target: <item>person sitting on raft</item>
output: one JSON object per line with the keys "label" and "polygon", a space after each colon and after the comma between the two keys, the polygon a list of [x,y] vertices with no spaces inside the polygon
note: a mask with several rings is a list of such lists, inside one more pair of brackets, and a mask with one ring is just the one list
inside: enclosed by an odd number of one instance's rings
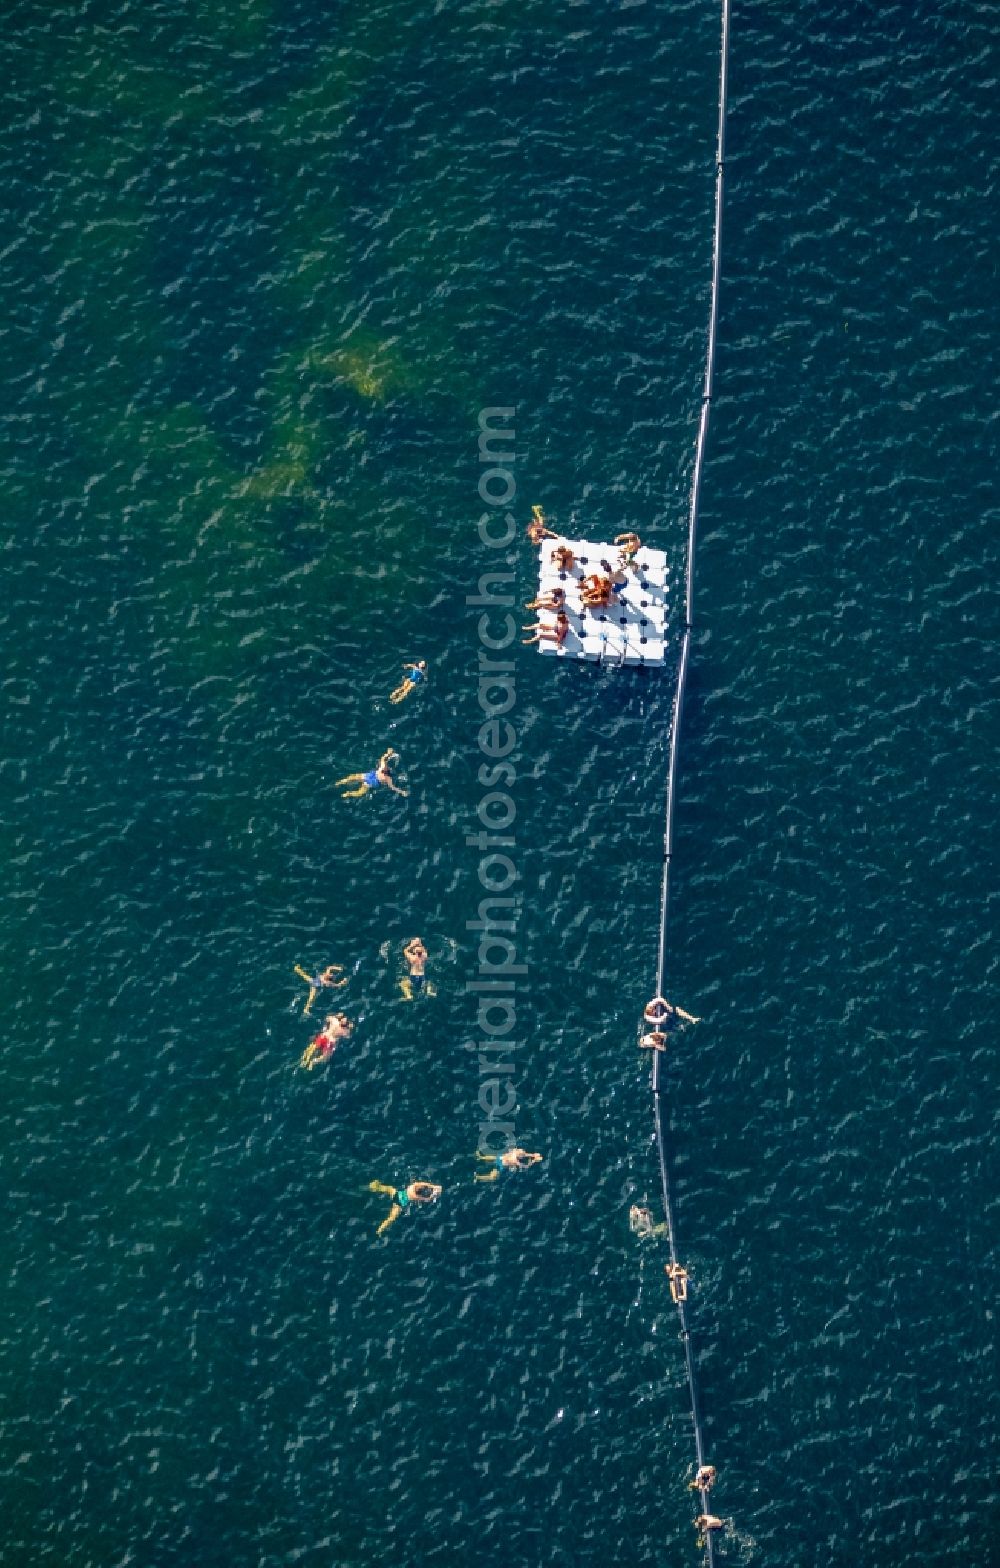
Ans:
{"label": "person sitting on raft", "polygon": [[494,1169],[486,1173],[475,1173],[475,1181],[492,1182],[497,1180],[502,1170],[525,1170],[537,1163],[543,1162],[543,1155],[536,1153],[529,1153],[518,1146],[499,1155],[487,1154],[477,1151],[476,1158],[492,1164]]}
{"label": "person sitting on raft", "polygon": [[658,1027],[669,1026],[679,1018],[688,1023],[695,1024],[701,1020],[678,1006],[671,1004],[662,997],[656,996],[645,1007],[643,1017],[645,1021]]}
{"label": "person sitting on raft", "polygon": [[688,1483],[690,1490],[709,1491],[716,1480],[716,1467],[706,1464],[699,1467],[693,1480]]}
{"label": "person sitting on raft", "polygon": [[641,548],[641,542],[639,536],[633,532],[625,532],[615,538],[614,543],[620,546],[619,555],[619,565],[623,570],[634,566],[636,556]]}
{"label": "person sitting on raft", "polygon": [[308,1015],[319,990],[325,988],[341,988],[349,983],[346,978],[339,980],[334,978],[336,974],[344,972],[342,966],[331,964],[315,975],[310,975],[299,965],[294,966],[295,972],[309,985],[309,992],[303,1010],[303,1016]]}
{"label": "person sitting on raft", "polygon": [[557,614],[554,626],[546,626],[540,622],[522,629],[533,634],[521,640],[524,645],[529,645],[549,640],[559,646],[564,642],[569,630],[569,621],[566,612],[561,610]]}
{"label": "person sitting on raft", "polygon": [[573,570],[575,565],[575,558],[571,549],[565,545],[560,545],[551,552],[550,561],[554,563],[560,572],[569,572]]}
{"label": "person sitting on raft", "polygon": [[315,1067],[318,1063],[327,1061],[333,1053],[339,1040],[347,1038],[352,1033],[353,1025],[343,1012],[327,1016],[322,1030],[309,1043],[300,1060],[300,1067],[309,1070]]}
{"label": "person sitting on raft", "polygon": [[347,785],[356,784],[357,788],[344,790],[343,799],[360,798],[382,786],[401,796],[406,796],[408,792],[397,785],[391,777],[390,768],[391,764],[400,760],[395,750],[389,749],[382,754],[375,769],[362,773],[353,773],[337,781],[335,787],[342,788]]}
{"label": "person sitting on raft", "polygon": [[381,1236],[411,1204],[432,1202],[440,1196],[443,1187],[428,1182],[420,1181],[413,1182],[403,1189],[397,1189],[393,1186],[377,1181],[371,1181],[368,1190],[390,1196],[393,1201],[388,1215],[378,1226],[376,1234]]}
{"label": "person sitting on raft", "polygon": [[404,944],[402,951],[410,972],[400,980],[400,988],[406,1001],[412,1001],[415,995],[426,989],[428,995],[434,995],[434,988],[426,979],[425,970],[429,954],[420,937],[416,936]]}
{"label": "person sitting on raft", "polygon": [[667,1044],[667,1034],[661,1030],[655,1030],[642,1036],[639,1043],[641,1048],[646,1048],[661,1052],[666,1050]]}
{"label": "person sitting on raft", "polygon": [[389,700],[396,705],[401,702],[426,679],[427,662],[422,660],[415,663],[403,665],[404,679],[390,694]]}
{"label": "person sitting on raft", "polygon": [[583,579],[580,589],[581,603],[588,608],[604,608],[610,604],[612,593],[612,581],[610,576],[602,576],[595,572]]}
{"label": "person sitting on raft", "polygon": [[527,536],[530,543],[534,546],[540,546],[545,539],[559,537],[547,527],[542,508],[538,504],[532,506],[532,514],[531,519],[527,526]]}
{"label": "person sitting on raft", "polygon": [[630,1231],[642,1239],[659,1236],[668,1232],[668,1226],[667,1222],[656,1223],[651,1210],[647,1206],[631,1205],[629,1213]]}
{"label": "person sitting on raft", "polygon": [[564,608],[566,601],[565,590],[560,587],[556,587],[539,594],[534,600],[525,604],[525,610],[539,610],[554,611]]}

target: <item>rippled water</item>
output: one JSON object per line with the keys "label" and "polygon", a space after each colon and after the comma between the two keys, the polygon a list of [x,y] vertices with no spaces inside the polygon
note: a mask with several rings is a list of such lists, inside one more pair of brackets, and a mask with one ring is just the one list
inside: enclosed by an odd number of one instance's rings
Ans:
{"label": "rippled water", "polygon": [[[693,1558],[683,1363],[656,1253],[631,1242],[627,1203],[657,1189],[646,1069],[633,1038],[654,965],[669,680],[518,658],[516,857],[522,880],[518,1135],[546,1164],[492,1188],[472,1183],[478,1122],[470,921],[478,905],[476,619],[464,600],[493,561],[476,538],[478,409],[516,405],[520,518],[532,501],[597,536],[634,526],[680,564],[707,317],[718,30],[714,5],[307,5],[304,0],[11,6],[3,36],[3,455],[7,728],[0,814],[7,865],[2,1143],[9,1212],[0,1361],[3,1564],[398,1563],[648,1564]],[[672,1064],[679,1208],[726,1561],[798,1564],[1000,1562],[996,1305],[997,1061],[990,854],[997,725],[988,663],[995,571],[993,15],[985,3],[735,9],[716,410],[705,476],[695,646],[679,798],[672,987],[706,1022],[679,1039]],[[355,1039],[315,1075],[294,1067],[308,1034],[293,964],[346,963]],[[328,785],[394,744],[411,795],[342,804]],[[443,1201],[374,1238],[385,1209],[369,1180],[443,1182]],[[399,943],[418,930],[429,946],[439,994],[410,1007],[398,997]],[[408,656],[431,661],[429,688],[398,710],[385,697]]]}

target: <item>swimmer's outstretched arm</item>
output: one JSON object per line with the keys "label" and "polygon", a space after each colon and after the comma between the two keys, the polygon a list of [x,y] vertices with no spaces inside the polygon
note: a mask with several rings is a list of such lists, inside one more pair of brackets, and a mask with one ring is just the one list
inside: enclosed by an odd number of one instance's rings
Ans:
{"label": "swimmer's outstretched arm", "polygon": [[385,779],[384,782],[391,791],[401,796],[408,796],[408,791],[407,790],[398,786],[390,779]]}

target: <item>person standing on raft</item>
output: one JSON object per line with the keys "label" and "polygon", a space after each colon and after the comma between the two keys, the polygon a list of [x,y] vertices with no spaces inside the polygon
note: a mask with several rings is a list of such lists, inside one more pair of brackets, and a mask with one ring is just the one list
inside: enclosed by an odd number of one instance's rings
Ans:
{"label": "person standing on raft", "polygon": [[[335,782],[335,787],[343,789],[342,799],[360,798],[383,787],[401,796],[406,796],[408,792],[395,783],[390,772],[391,765],[399,760],[398,754],[390,748],[383,753],[374,769],[367,772],[355,772]],[[344,786],[356,784],[357,788],[345,790]]]}
{"label": "person standing on raft", "polygon": [[381,1236],[411,1204],[434,1202],[441,1195],[442,1187],[428,1182],[416,1181],[401,1190],[376,1180],[369,1183],[369,1191],[385,1194],[393,1199],[389,1215],[378,1226],[376,1234]]}

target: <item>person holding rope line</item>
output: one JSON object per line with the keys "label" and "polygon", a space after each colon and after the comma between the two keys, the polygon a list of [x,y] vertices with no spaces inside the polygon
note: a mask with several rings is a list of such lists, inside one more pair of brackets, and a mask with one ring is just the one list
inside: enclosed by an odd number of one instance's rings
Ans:
{"label": "person holding rope line", "polygon": [[671,1297],[676,1305],[687,1301],[688,1273],[682,1265],[673,1262],[666,1265],[664,1270],[668,1280]]}
{"label": "person holding rope line", "polygon": [[641,1037],[640,1047],[662,1052],[666,1050],[667,1042],[667,1034],[661,1030],[655,1030]]}
{"label": "person holding rope line", "polygon": [[653,1025],[657,1028],[669,1027],[678,1017],[688,1023],[695,1024],[701,1021],[700,1017],[692,1015],[680,1007],[670,1003],[664,997],[656,996],[646,1005],[643,1015],[644,1021]]}

